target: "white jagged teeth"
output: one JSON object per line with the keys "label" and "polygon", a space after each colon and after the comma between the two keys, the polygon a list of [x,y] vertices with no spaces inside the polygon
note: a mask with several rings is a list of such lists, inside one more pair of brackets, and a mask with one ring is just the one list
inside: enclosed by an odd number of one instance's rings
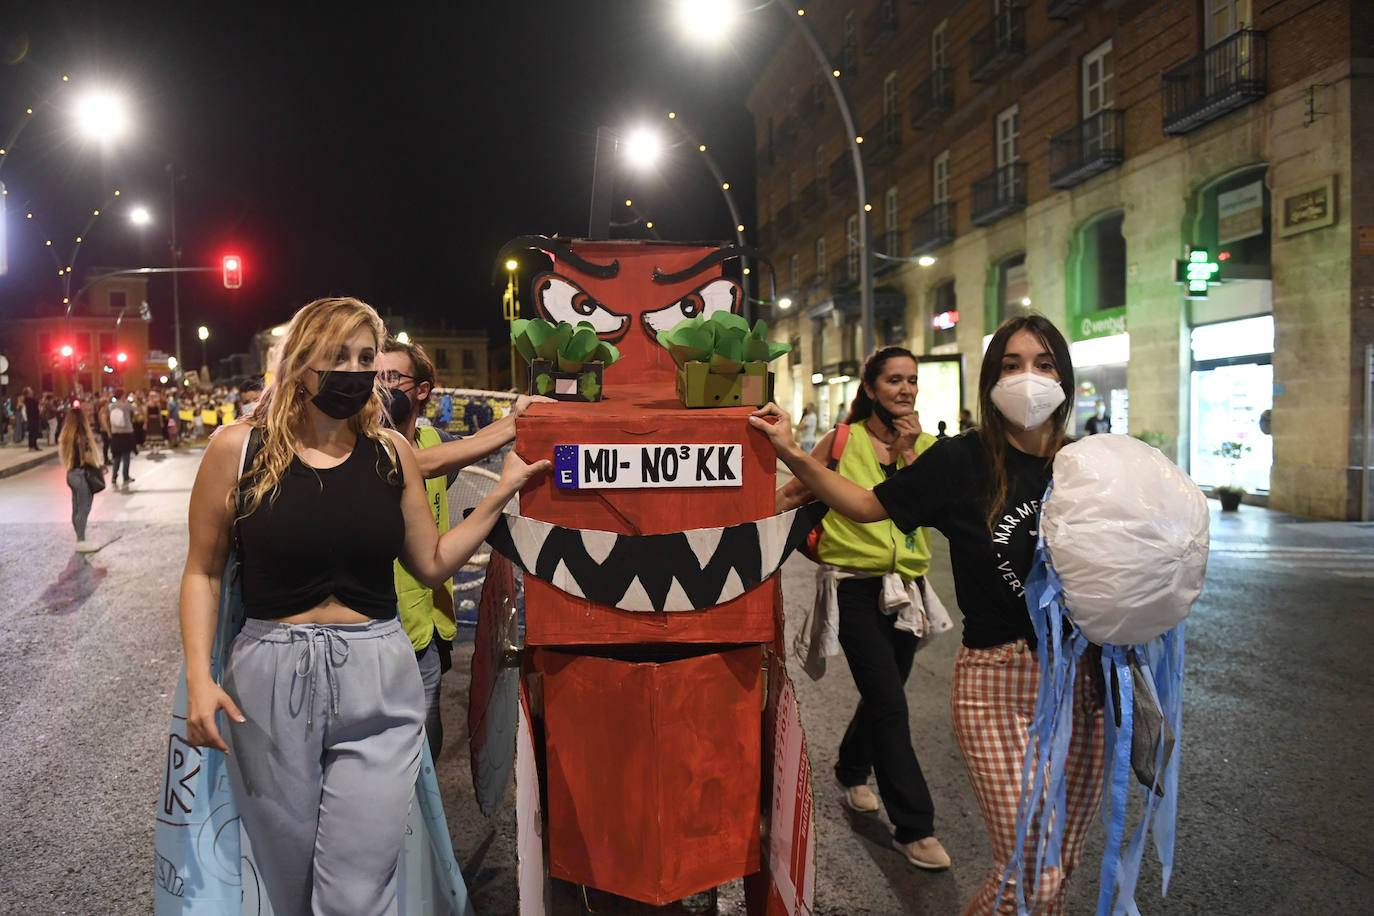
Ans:
{"label": "white jagged teeth", "polygon": [[718,547],[723,534],[723,528],[711,528],[707,529],[696,529],[684,531],[689,544],[698,561],[700,568],[705,569]]}
{"label": "white jagged teeth", "polygon": [[508,526],[522,565],[526,570],[533,571],[536,567],[537,559],[549,534],[553,528],[552,524],[525,517],[516,517],[508,516]]}
{"label": "white jagged teeth", "polygon": [[794,509],[780,516],[775,516],[756,522],[760,543],[761,560],[760,579],[765,578],[781,565],[783,551],[786,545],[786,538],[797,510]]}
{"label": "white jagged teeth", "polygon": [[744,586],[733,566],[729,571],[727,578],[723,586],[718,603],[724,603],[733,599],[743,594],[745,590]]}
{"label": "white jagged teeth", "polygon": [[619,536],[613,532],[590,529],[580,529],[583,546],[587,553],[597,565],[603,564],[616,544]]}
{"label": "white jagged teeth", "polygon": [[651,612],[656,610],[637,576],[632,581],[619,601],[614,605],[623,610]]}
{"label": "white jagged teeth", "polygon": [[580,585],[567,568],[564,562],[560,559],[554,573],[553,577],[550,581],[552,585],[570,594],[580,597],[585,597]]}
{"label": "white jagged teeth", "polygon": [[696,610],[679,581],[675,576],[668,591],[664,611],[685,611]]}

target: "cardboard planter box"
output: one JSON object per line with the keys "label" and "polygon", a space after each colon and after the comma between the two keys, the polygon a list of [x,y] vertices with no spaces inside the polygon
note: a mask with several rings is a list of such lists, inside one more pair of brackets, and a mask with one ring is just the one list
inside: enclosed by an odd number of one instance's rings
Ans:
{"label": "cardboard planter box", "polygon": [[528,389],[527,393],[547,396],[555,400],[587,402],[598,402],[602,398],[604,365],[599,361],[585,363],[577,372],[560,372],[553,361],[537,358],[530,363]]}
{"label": "cardboard planter box", "polygon": [[772,377],[764,361],[743,362],[743,372],[730,376],[711,373],[707,362],[688,362],[677,371],[676,381],[677,398],[688,408],[763,406],[771,399]]}
{"label": "cardboard planter box", "polygon": [[763,809],[760,718],[764,695],[761,648],[753,646],[721,652],[667,655],[660,661],[636,661],[536,649],[533,666],[543,673],[548,799],[549,870],[553,876],[659,906],[761,869],[760,813]]}

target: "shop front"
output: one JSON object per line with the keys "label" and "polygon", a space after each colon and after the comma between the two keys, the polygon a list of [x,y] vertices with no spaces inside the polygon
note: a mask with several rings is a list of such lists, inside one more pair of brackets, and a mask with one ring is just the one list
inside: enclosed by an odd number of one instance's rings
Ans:
{"label": "shop front", "polygon": [[[1274,323],[1270,314],[1192,327],[1191,334],[1190,474],[1201,487],[1238,486],[1252,493],[1268,493],[1273,456],[1272,441],[1267,432],[1267,414],[1272,406],[1274,385],[1273,371]],[[1229,460],[1221,455],[1223,443],[1238,443],[1238,456]]]}
{"label": "shop front", "polygon": [[1129,394],[1127,386],[1127,366],[1130,354],[1130,339],[1126,329],[1126,315],[1124,307],[1094,313],[1082,317],[1072,329],[1070,353],[1074,368],[1076,385],[1074,409],[1071,417],[1073,435],[1080,436],[1095,432],[1107,432],[1125,434],[1129,432]]}

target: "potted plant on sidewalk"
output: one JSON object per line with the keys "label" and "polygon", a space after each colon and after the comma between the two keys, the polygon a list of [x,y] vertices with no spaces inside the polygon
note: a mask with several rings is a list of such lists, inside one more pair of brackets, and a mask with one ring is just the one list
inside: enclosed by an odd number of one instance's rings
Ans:
{"label": "potted plant on sidewalk", "polygon": [[1236,441],[1225,441],[1213,453],[1227,462],[1229,469],[1229,481],[1227,485],[1213,488],[1213,492],[1220,501],[1222,511],[1236,511],[1245,492],[1244,488],[1235,485],[1236,468],[1243,455],[1251,450],[1249,446]]}

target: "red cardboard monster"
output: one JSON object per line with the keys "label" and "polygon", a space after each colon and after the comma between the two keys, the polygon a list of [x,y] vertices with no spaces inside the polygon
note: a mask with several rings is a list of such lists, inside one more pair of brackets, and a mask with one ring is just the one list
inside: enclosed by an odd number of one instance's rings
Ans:
{"label": "red cardboard monster", "polygon": [[[686,318],[743,310],[744,292],[722,265],[747,253],[737,248],[639,241],[568,241],[525,236],[501,251],[536,248],[552,257],[553,267],[530,280],[538,315],[551,322],[587,322],[622,358],[606,369],[602,400],[533,405],[517,422],[516,450],[528,460],[551,457],[556,469],[521,491],[519,516],[506,515],[490,539],[496,550],[481,613],[471,702],[476,783],[486,811],[499,804],[505,777],[493,778],[510,740],[507,717],[489,712],[489,696],[512,692],[500,673],[519,670],[515,759],[521,912],[543,914],[550,908],[549,877],[659,906],[744,876],[751,914],[809,912],[814,877],[810,777],[794,694],[782,664],[779,566],[815,520],[802,512],[774,516],[776,459],[766,439],[748,426],[749,407],[687,410],[673,394],[677,367],[656,336]],[[512,587],[507,561],[525,571],[526,650],[520,659],[499,645],[508,635]]]}

